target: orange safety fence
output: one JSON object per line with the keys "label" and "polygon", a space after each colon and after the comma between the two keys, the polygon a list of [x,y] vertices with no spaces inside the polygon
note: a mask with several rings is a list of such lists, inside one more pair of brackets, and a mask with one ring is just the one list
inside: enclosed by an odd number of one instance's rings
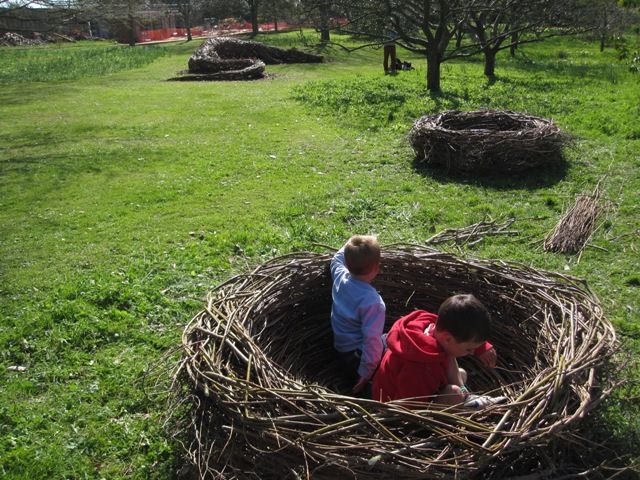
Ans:
{"label": "orange safety fence", "polygon": [[[162,29],[143,30],[138,32],[136,36],[138,43],[166,40],[172,38],[179,38],[188,36],[185,28],[160,28]],[[230,31],[252,31],[252,24],[249,22],[241,22],[237,23],[224,23],[219,25],[214,31],[219,31],[223,32]],[[290,24],[284,21],[279,21],[277,24],[278,30],[286,30],[300,27],[300,25]],[[274,31],[276,26],[275,22],[263,23],[259,25],[259,31]],[[191,32],[192,36],[202,36],[206,31],[201,27],[192,27]],[[347,20],[343,18],[333,18],[331,21],[333,26],[341,26],[347,23]],[[212,33],[208,31],[206,33]]]}
{"label": "orange safety fence", "polygon": [[[161,28],[163,29],[143,30],[137,33],[136,38],[137,42],[141,43],[144,42],[159,41],[174,38],[187,37],[187,29],[183,28]],[[203,27],[192,27],[191,32],[192,36],[199,36],[203,35]]]}

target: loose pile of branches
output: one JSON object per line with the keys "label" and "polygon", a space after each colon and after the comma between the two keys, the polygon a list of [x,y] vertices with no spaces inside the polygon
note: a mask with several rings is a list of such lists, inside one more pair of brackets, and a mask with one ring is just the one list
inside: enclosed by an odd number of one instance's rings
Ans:
{"label": "loose pile of branches", "polygon": [[600,203],[600,191],[598,186],[592,195],[583,194],[578,196],[574,204],[563,216],[550,234],[546,238],[543,245],[543,250],[572,254],[582,251],[595,229],[598,217],[603,213],[604,208]]}
{"label": "loose pile of branches", "polygon": [[464,227],[457,229],[446,229],[439,233],[429,238],[425,243],[432,245],[447,243],[452,243],[458,246],[466,245],[473,246],[482,241],[485,237],[492,236],[511,236],[518,235],[519,231],[510,230],[511,225],[515,222],[515,218],[511,218],[499,224],[496,220],[483,221]]}
{"label": "loose pile of branches", "polygon": [[182,335],[183,359],[174,377],[177,395],[182,405],[190,405],[181,436],[198,478],[405,478],[451,478],[485,470],[495,461],[548,445],[551,439],[558,439],[610,392],[607,382],[599,383],[599,372],[617,343],[612,325],[604,317],[598,301],[582,281],[505,262],[466,260],[425,247],[395,245],[384,249],[381,273],[374,283],[387,304],[387,325],[417,307],[433,311],[451,293],[472,292],[491,309],[495,324],[490,340],[499,352],[499,368],[490,371],[473,358],[462,360],[472,390],[508,396],[508,403],[476,412],[424,402],[411,409],[396,402],[383,403],[346,396],[349,387],[333,351],[330,318],[331,301],[329,264],[332,255],[305,253],[281,257],[261,265],[249,274],[234,277],[210,293],[205,309],[193,318]]}
{"label": "loose pile of branches", "polygon": [[416,155],[416,162],[431,166],[442,166],[451,171],[493,173],[514,173],[537,167],[559,163],[562,159],[562,147],[569,140],[569,136],[561,131],[551,120],[509,111],[487,110],[465,112],[457,111],[447,111],[439,114],[423,116],[415,122],[408,136]]}
{"label": "loose pile of branches", "polygon": [[202,44],[188,60],[188,75],[177,77],[176,80],[250,80],[264,77],[265,64],[300,63],[321,63],[324,57],[292,49],[286,50],[264,45],[258,42],[248,41],[226,37],[217,37],[209,39]]}
{"label": "loose pile of branches", "polygon": [[9,32],[0,35],[0,46],[26,46],[41,45],[45,43],[43,40],[37,39],[33,39],[27,38],[17,33]]}
{"label": "loose pile of branches", "polygon": [[85,39],[87,38],[75,38],[53,32],[46,33],[36,32],[23,32],[25,35],[13,32],[6,32],[0,35],[0,46],[36,46],[43,45],[47,43],[66,42],[73,42],[76,40]]}

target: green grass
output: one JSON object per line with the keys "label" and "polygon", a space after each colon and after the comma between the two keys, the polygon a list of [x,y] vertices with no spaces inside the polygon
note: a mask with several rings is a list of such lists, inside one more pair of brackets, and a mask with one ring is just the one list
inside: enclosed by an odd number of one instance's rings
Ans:
{"label": "green grass", "polygon": [[[381,50],[363,49],[350,54],[335,46],[315,49],[329,56],[325,64],[268,66],[273,79],[249,82],[166,82],[184,68],[197,43],[178,43],[147,50],[84,45],[66,49],[1,50],[2,66],[0,97],[0,365],[0,473],[9,478],[167,478],[180,462],[180,450],[161,428],[165,405],[145,381],[144,372],[180,341],[183,325],[197,312],[207,291],[229,276],[281,253],[316,248],[315,243],[339,246],[353,232],[377,233],[382,242],[421,242],[443,228],[465,226],[489,217],[515,216],[518,238],[488,238],[468,253],[472,256],[507,259],[588,279],[632,355],[640,352],[638,314],[638,236],[637,193],[640,189],[639,80],[609,50],[600,55],[597,44],[572,38],[521,47],[516,58],[499,55],[496,82],[485,81],[480,58],[443,65],[443,94],[430,96],[424,89],[425,60],[400,51],[417,69],[392,78],[382,75]],[[577,138],[566,169],[529,175],[524,178],[477,178],[466,180],[416,170],[404,136],[417,116],[449,108],[468,109],[481,107],[509,108],[551,117]],[[611,207],[604,223],[581,258],[541,252],[539,243],[579,192],[591,191],[600,180]],[[604,415],[622,453],[635,451],[640,429],[640,412],[626,399],[638,394],[635,384],[609,404]],[[4,74],[28,64],[61,64],[72,55],[84,59],[70,80],[56,80],[33,70],[21,75]],[[98,70],[88,61],[98,50],[143,53],[118,74]],[[301,41],[297,33],[261,36],[262,40],[290,48]],[[637,383],[637,370],[627,367],[622,374]],[[8,370],[9,366],[24,366],[26,371]],[[115,57],[104,63],[122,65]]]}
{"label": "green grass", "polygon": [[102,75],[144,66],[152,62],[167,51],[159,47],[151,46],[144,46],[134,48],[104,43],[81,42],[77,44],[61,44],[54,47],[0,47],[0,84],[8,84],[26,81],[31,82],[35,81],[42,82],[76,79],[81,77]]}

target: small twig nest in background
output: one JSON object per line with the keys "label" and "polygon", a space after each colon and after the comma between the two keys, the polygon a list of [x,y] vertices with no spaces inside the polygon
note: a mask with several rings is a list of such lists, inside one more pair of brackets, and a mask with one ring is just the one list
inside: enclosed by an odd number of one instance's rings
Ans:
{"label": "small twig nest in background", "polygon": [[416,161],[429,166],[442,166],[452,171],[492,173],[514,173],[537,167],[559,163],[562,159],[562,146],[571,138],[559,129],[551,120],[509,111],[489,110],[469,111],[471,112],[448,111],[435,115],[423,116],[415,122],[408,136],[416,155]]}
{"label": "small twig nest in background", "polygon": [[396,402],[382,403],[340,394],[348,388],[332,347],[329,254],[304,253],[277,258],[219,286],[209,296],[206,308],[190,321],[183,334],[184,357],[176,374],[179,400],[189,405],[186,446],[190,459],[201,478],[365,478],[452,478],[484,470],[494,458],[516,452],[522,456],[533,447],[545,446],[595,406],[608,393],[607,384],[597,384],[598,372],[615,346],[615,333],[591,291],[579,280],[500,261],[463,260],[425,247],[395,246],[383,248],[381,272],[374,284],[387,304],[387,329],[396,318],[418,308],[434,311],[450,294],[472,292],[491,310],[495,322],[490,340],[499,352],[499,368],[490,371],[473,358],[460,360],[468,372],[471,390],[508,396],[507,404],[476,411],[425,403],[411,410]]}

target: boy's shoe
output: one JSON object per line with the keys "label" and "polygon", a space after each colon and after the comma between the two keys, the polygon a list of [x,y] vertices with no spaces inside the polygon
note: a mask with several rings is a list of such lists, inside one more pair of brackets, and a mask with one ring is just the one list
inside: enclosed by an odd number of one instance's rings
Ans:
{"label": "boy's shoe", "polygon": [[480,409],[488,407],[497,404],[505,403],[508,399],[506,397],[502,396],[493,397],[485,395],[481,395],[469,394],[466,399],[464,403],[464,408],[475,409]]}

